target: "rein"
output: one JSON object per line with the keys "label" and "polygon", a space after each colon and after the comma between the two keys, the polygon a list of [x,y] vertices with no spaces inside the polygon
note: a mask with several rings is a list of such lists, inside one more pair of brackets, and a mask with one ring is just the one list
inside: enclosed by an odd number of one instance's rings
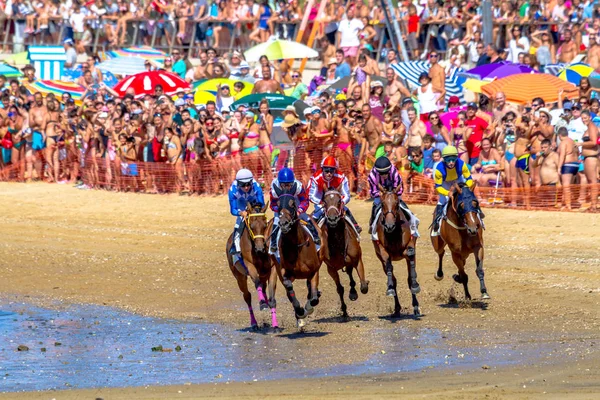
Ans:
{"label": "rein", "polygon": [[[339,202],[341,203],[339,208],[334,206],[333,205],[328,207],[325,211],[326,216],[328,212],[333,209],[334,210],[341,216],[343,207],[343,202]],[[327,197],[329,195],[336,195],[340,197],[341,200],[341,196],[342,197],[340,192],[336,190],[329,190],[324,193],[323,198]]]}
{"label": "rein", "polygon": [[255,235],[251,227],[250,222],[250,218],[262,218],[260,217],[266,218],[266,213],[251,213],[253,214],[248,214],[244,221],[248,229],[248,230],[250,237],[253,241],[257,238],[265,239],[265,235]]}

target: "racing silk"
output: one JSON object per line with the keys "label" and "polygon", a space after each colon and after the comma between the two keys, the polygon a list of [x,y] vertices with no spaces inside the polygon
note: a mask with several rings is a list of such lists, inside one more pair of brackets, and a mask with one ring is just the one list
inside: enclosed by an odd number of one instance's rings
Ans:
{"label": "racing silk", "polygon": [[[309,200],[306,192],[301,182],[296,179],[292,186],[293,193],[289,193],[296,198],[298,206],[298,211],[302,214],[306,212],[309,206]],[[279,197],[276,192],[275,187],[282,190],[280,185],[278,179],[274,179],[272,182],[270,194],[270,207],[273,212],[278,213],[279,209],[278,201]]]}
{"label": "racing silk", "polygon": [[309,180],[309,201],[317,205],[321,203],[323,195],[329,188],[336,188],[340,187],[340,192],[342,196],[342,200],[344,204],[348,204],[351,198],[350,195],[349,185],[347,177],[343,174],[336,173],[329,182],[325,181],[322,171],[321,169]]}
{"label": "racing silk", "polygon": [[468,187],[472,189],[474,185],[468,166],[464,161],[459,158],[456,163],[454,169],[448,169],[443,161],[438,163],[437,162],[434,173],[434,178],[435,188],[438,194],[445,196],[448,196],[449,192],[449,187],[444,187],[444,182],[450,183],[456,181],[458,181],[461,176]]}
{"label": "racing silk", "polygon": [[240,211],[245,211],[248,203],[255,204],[259,204],[264,208],[264,197],[262,189],[258,183],[253,179],[251,189],[247,194],[239,188],[236,181],[233,182],[229,190],[228,194],[230,207],[230,211],[233,216],[240,216]]}
{"label": "racing silk", "polygon": [[389,176],[385,182],[379,173],[374,167],[371,171],[369,175],[368,180],[370,188],[370,193],[371,197],[375,199],[380,197],[380,192],[378,187],[378,183],[379,184],[385,187],[387,182],[391,182],[393,187],[398,187],[397,195],[400,197],[403,193],[403,188],[402,179],[398,171],[394,165],[392,165],[389,171]]}

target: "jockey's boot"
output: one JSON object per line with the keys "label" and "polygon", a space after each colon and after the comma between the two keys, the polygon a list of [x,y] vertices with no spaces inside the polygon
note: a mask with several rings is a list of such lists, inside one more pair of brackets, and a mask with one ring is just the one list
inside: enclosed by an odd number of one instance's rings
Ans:
{"label": "jockey's boot", "polygon": [[321,243],[320,237],[318,233],[318,229],[315,225],[311,219],[306,225],[314,239],[315,245],[320,247]]}
{"label": "jockey's boot", "polygon": [[352,213],[347,207],[345,211],[345,212],[348,216],[352,222],[356,230],[359,234],[362,232],[362,228],[359,225]]}
{"label": "jockey's boot", "polygon": [[440,227],[440,221],[441,219],[444,206],[439,204],[437,204],[434,213],[434,217],[433,230],[434,232],[438,232]]}
{"label": "jockey's boot", "polygon": [[234,230],[232,245],[230,249],[230,254],[239,256],[241,252],[241,247],[240,243],[241,237],[240,228],[237,226]]}
{"label": "jockey's boot", "polygon": [[272,254],[276,254],[278,250],[278,245],[277,241],[278,237],[279,227],[278,225],[274,225],[272,231],[270,239],[270,253]]}
{"label": "jockey's boot", "polygon": [[369,226],[368,233],[371,234],[372,234],[372,228],[374,221],[375,218],[378,211],[379,207],[376,203],[373,203],[371,214],[369,222]]}

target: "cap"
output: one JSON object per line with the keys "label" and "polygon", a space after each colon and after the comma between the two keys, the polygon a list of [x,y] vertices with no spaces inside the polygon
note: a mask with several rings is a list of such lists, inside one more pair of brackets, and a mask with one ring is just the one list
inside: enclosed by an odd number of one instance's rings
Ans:
{"label": "cap", "polygon": [[242,63],[241,61],[239,68],[242,69],[250,69],[250,67],[248,63],[244,61]]}
{"label": "cap", "polygon": [[407,97],[403,99],[401,104],[404,106],[405,105],[411,103],[409,104],[413,104],[413,102],[411,98],[409,97]]}
{"label": "cap", "polygon": [[255,114],[251,111],[246,111],[245,116],[245,117],[249,117],[254,118],[255,116]]}
{"label": "cap", "polygon": [[287,114],[284,119],[284,120],[281,125],[284,128],[288,128],[292,126],[300,123],[299,119],[293,115],[289,114]]}
{"label": "cap", "polygon": [[221,88],[225,88],[225,87],[229,89],[230,89],[230,87],[228,83],[223,83],[222,85],[221,83]]}
{"label": "cap", "polygon": [[473,102],[471,102],[467,104],[467,108],[473,108],[478,109],[478,107],[477,103]]}
{"label": "cap", "polygon": [[192,94],[185,94],[183,98],[184,100],[193,99],[194,97],[194,95]]}
{"label": "cap", "polygon": [[183,98],[178,98],[174,103],[174,105],[177,107],[186,105],[185,104],[185,100],[181,99]]}
{"label": "cap", "polygon": [[382,87],[384,86],[382,82],[380,81],[374,80],[370,83],[370,87],[373,88],[378,87]]}
{"label": "cap", "polygon": [[328,64],[326,65],[337,64],[337,59],[333,57],[334,58],[330,58]]}
{"label": "cap", "polygon": [[563,109],[566,110],[571,110],[573,107],[573,105],[571,101],[567,101],[563,103]]}
{"label": "cap", "polygon": [[450,96],[448,100],[448,103],[460,103],[460,100],[458,96]]}
{"label": "cap", "polygon": [[581,110],[582,108],[581,104],[577,103],[573,103],[572,108],[572,109],[576,109]]}
{"label": "cap", "polygon": [[314,106],[312,107],[311,108],[311,114],[321,114],[321,109],[319,107],[315,106]]}
{"label": "cap", "polygon": [[312,107],[307,107],[307,108],[303,110],[303,115],[310,115],[312,112]]}

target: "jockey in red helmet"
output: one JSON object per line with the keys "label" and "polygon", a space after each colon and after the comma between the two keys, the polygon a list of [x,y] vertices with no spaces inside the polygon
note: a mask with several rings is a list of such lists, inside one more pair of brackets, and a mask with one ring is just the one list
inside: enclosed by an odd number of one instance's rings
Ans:
{"label": "jockey in red helmet", "polygon": [[344,204],[344,212],[350,219],[359,234],[362,230],[349,209],[345,205],[351,200],[348,180],[346,176],[339,171],[339,164],[335,157],[329,155],[321,162],[321,167],[310,180],[309,185],[309,199],[315,206],[315,210],[312,217],[320,224],[324,216],[324,211],[321,206],[323,194],[331,188],[339,190]]}

